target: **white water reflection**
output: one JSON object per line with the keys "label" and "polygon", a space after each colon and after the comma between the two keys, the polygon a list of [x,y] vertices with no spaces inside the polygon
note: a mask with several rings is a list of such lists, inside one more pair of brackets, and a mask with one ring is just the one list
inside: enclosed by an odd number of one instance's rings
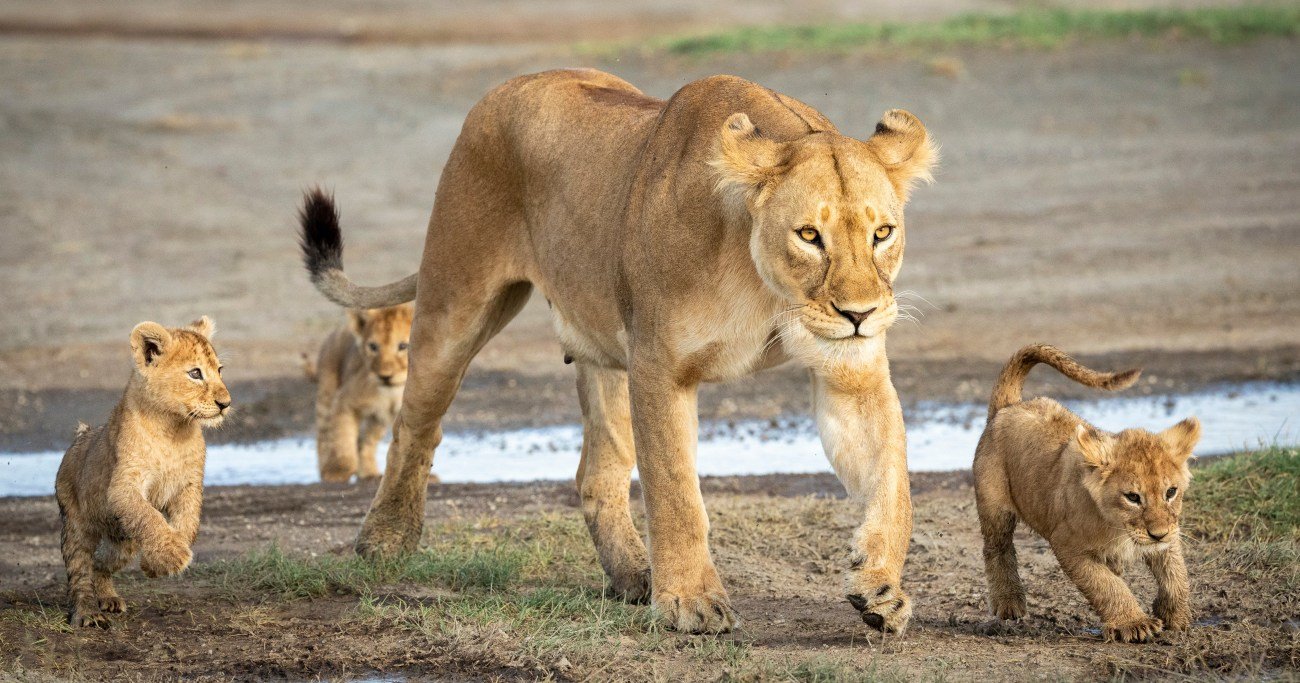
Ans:
{"label": "white water reflection", "polygon": [[[1252,382],[1189,395],[1064,402],[1101,429],[1112,431],[1133,427],[1160,430],[1191,414],[1203,422],[1203,438],[1196,452],[1204,456],[1272,444],[1300,444],[1300,386]],[[577,468],[581,439],[579,426],[565,426],[492,432],[448,432],[436,455],[434,469],[445,482],[491,482],[571,479]],[[811,418],[702,424],[697,466],[701,475],[728,475],[830,472]],[[985,405],[926,403],[908,413],[909,468],[914,471],[938,471],[968,468],[984,422]],[[311,483],[317,481],[314,441],[307,439],[287,439],[251,445],[223,445],[210,447],[205,480],[206,485]],[[53,480],[63,452],[0,453],[0,496],[48,495],[53,492]],[[380,446],[381,461],[387,445]]]}

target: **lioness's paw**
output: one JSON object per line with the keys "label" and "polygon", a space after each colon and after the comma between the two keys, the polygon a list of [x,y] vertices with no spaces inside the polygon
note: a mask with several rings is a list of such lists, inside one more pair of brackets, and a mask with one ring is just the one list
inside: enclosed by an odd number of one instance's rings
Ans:
{"label": "lioness's paw", "polygon": [[111,620],[109,616],[101,611],[89,606],[76,608],[70,616],[70,624],[76,628],[95,628],[108,629],[111,625]]}
{"label": "lioness's paw", "polygon": [[100,610],[107,613],[122,613],[126,611],[126,601],[119,596],[108,596],[98,598],[98,605]]}
{"label": "lioness's paw", "polygon": [[670,593],[661,593],[653,598],[653,607],[661,623],[668,628],[684,633],[705,634],[725,633],[739,626],[739,621],[725,593],[715,593],[690,596],[681,596]]}
{"label": "lioness's paw", "polygon": [[1103,631],[1105,639],[1123,643],[1138,643],[1146,641],[1163,629],[1163,621],[1157,617],[1144,617],[1130,621],[1116,624],[1108,624],[1104,626]]}
{"label": "lioness's paw", "polygon": [[403,524],[383,526],[379,524],[364,525],[354,545],[354,549],[357,554],[368,559],[392,559],[417,550],[422,530],[418,524],[413,526]]}
{"label": "lioness's paw", "polygon": [[151,546],[146,546],[143,550],[140,563],[141,569],[148,577],[155,578],[177,574],[185,569],[192,559],[192,554],[186,543],[179,536],[172,535]]}
{"label": "lioness's paw", "polygon": [[609,595],[633,604],[643,604],[648,600],[651,591],[650,570],[648,566],[643,568],[611,576],[608,591]]}
{"label": "lioness's paw", "polygon": [[906,629],[912,613],[910,599],[896,583],[876,578],[872,573],[850,574],[847,598],[851,605],[860,612],[863,622],[872,628],[885,632],[902,634]]}

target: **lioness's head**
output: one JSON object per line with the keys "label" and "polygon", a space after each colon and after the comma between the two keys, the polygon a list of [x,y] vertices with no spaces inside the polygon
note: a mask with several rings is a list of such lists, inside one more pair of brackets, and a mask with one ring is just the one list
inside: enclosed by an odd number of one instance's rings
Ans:
{"label": "lioness's head", "polygon": [[206,315],[185,327],[168,329],[154,322],[142,322],[133,329],[130,338],[137,373],[142,381],[139,399],[161,413],[209,427],[219,426],[233,400],[221,377],[222,365],[210,342],[215,326]]}
{"label": "lioness's head", "polygon": [[411,305],[401,305],[389,308],[349,311],[349,324],[369,368],[382,385],[396,387],[404,385],[407,378],[409,340],[413,315]]}
{"label": "lioness's head", "polygon": [[1180,513],[1185,490],[1191,480],[1187,463],[1200,436],[1200,422],[1193,416],[1157,434],[1141,429],[1125,430],[1113,436],[1105,435],[1080,424],[1073,445],[1087,467],[1085,483],[1100,512],[1112,527],[1123,530],[1134,543],[1141,547],[1157,548],[1177,537]]}
{"label": "lioness's head", "polygon": [[864,142],[831,132],[817,132],[787,143],[765,138],[744,112],[731,115],[722,127],[717,155],[713,163],[719,174],[719,190],[728,200],[743,203],[753,222],[750,253],[765,284],[797,310],[801,326],[824,345],[878,336],[899,317],[892,284],[901,267],[905,243],[904,206],[914,183],[928,178],[938,155],[921,122],[907,111],[891,110],[884,115],[871,138]]}

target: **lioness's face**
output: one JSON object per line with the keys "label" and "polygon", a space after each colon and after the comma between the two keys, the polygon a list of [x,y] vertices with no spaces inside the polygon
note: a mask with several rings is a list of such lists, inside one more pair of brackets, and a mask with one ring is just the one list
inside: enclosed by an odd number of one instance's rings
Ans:
{"label": "lioness's face", "polygon": [[912,181],[928,176],[935,154],[920,122],[905,112],[888,112],[871,139],[864,142],[828,132],[814,133],[793,142],[778,143],[762,138],[743,113],[732,117],[723,128],[718,166],[724,187],[740,188],[752,222],[751,255],[764,282],[790,305],[791,314],[781,323],[795,322],[822,342],[849,342],[880,335],[899,318],[893,283],[902,265],[905,237],[903,210]]}
{"label": "lioness's face", "polygon": [[210,342],[214,327],[210,319],[205,316],[186,327],[168,329],[151,322],[140,323],[132,332],[131,341],[138,372],[145,382],[144,399],[160,411],[208,427],[220,426],[232,402],[231,396],[221,377],[223,367]]}
{"label": "lioness's face", "polygon": [[383,386],[397,387],[403,386],[407,378],[409,341],[413,312],[409,304],[389,308],[351,312],[351,326],[370,371]]}
{"label": "lioness's face", "polygon": [[1095,503],[1112,527],[1123,530],[1136,546],[1157,549],[1178,537],[1182,502],[1191,477],[1186,463],[1199,437],[1199,423],[1191,418],[1158,434],[1138,429],[1127,430],[1107,439],[1093,439],[1090,445],[1100,458],[1100,465],[1090,476],[1097,478],[1094,485],[1090,487]]}

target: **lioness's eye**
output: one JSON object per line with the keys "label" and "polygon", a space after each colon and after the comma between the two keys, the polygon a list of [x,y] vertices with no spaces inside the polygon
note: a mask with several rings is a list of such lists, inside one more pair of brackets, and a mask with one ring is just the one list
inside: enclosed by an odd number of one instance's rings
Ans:
{"label": "lioness's eye", "polygon": [[373,352],[377,352],[380,348],[378,343],[372,341],[368,343],[368,348]]}
{"label": "lioness's eye", "polygon": [[888,225],[882,225],[876,229],[874,235],[876,244],[882,242],[890,237],[895,229],[894,226]]}
{"label": "lioness's eye", "polygon": [[1170,500],[1176,495],[1177,491],[1177,487],[1170,487],[1166,492],[1166,500]]}
{"label": "lioness's eye", "polygon": [[196,380],[202,380],[203,376],[201,370],[197,368],[193,368],[187,373],[190,378]]}
{"label": "lioness's eye", "polygon": [[819,239],[819,233],[816,229],[806,226],[799,230],[799,236],[805,241],[811,243],[816,243]]}
{"label": "lioness's eye", "polygon": [[1127,500],[1135,504],[1141,504],[1141,498],[1140,494],[1133,492],[1124,494]]}
{"label": "lioness's eye", "polygon": [[405,341],[399,343],[398,347],[399,351],[404,351],[408,349],[409,347],[409,343]]}

